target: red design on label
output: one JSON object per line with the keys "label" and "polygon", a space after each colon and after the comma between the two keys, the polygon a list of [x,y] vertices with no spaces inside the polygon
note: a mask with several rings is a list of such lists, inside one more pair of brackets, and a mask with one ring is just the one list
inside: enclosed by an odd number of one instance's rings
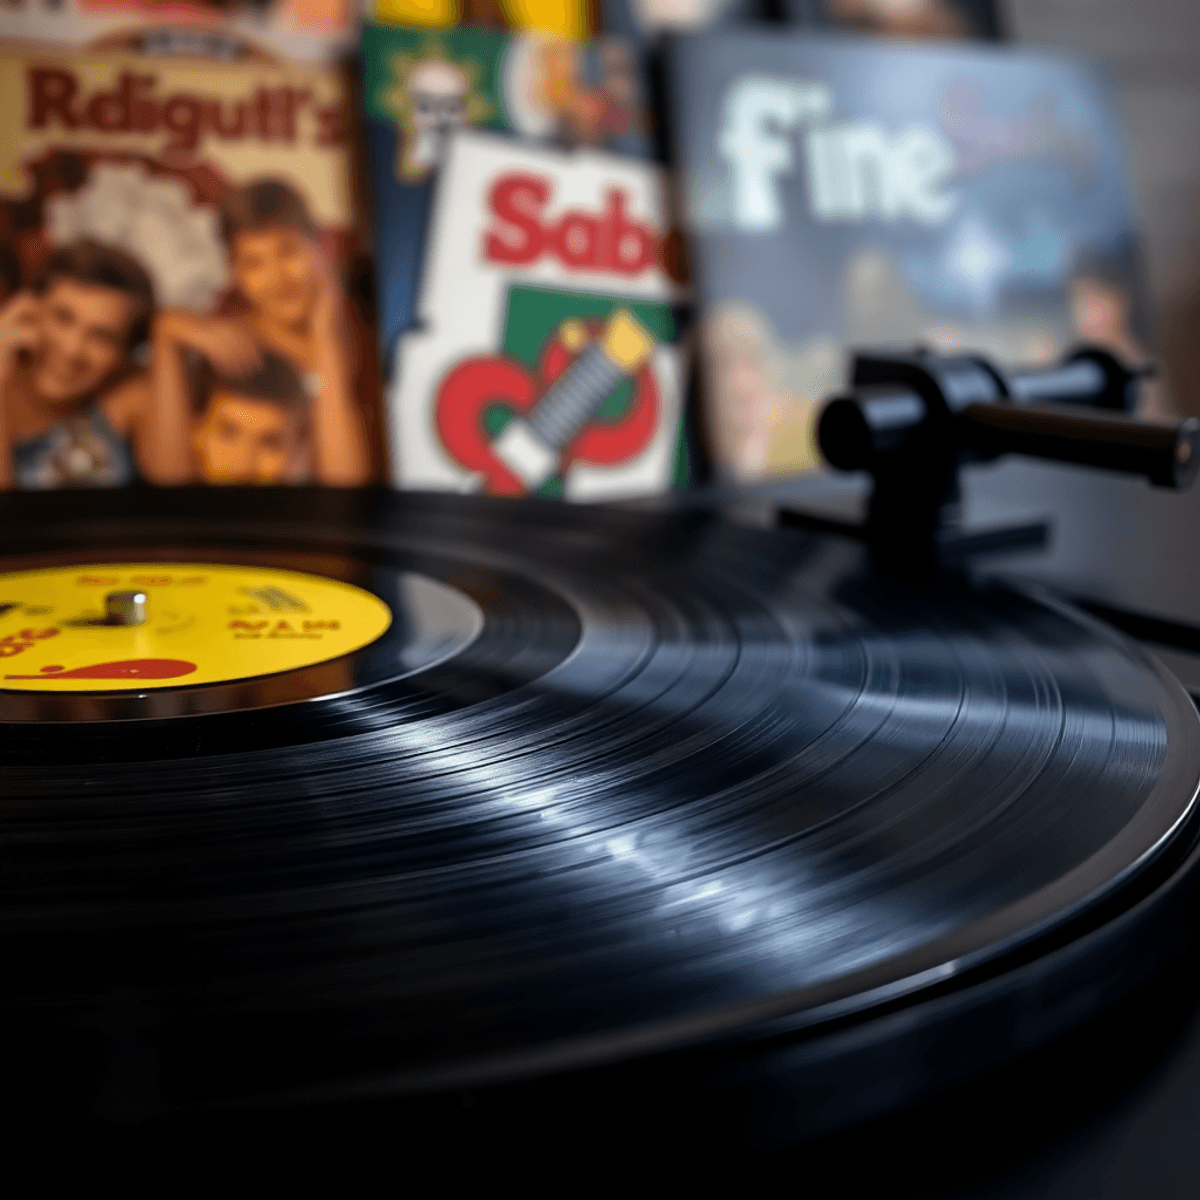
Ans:
{"label": "red design on label", "polygon": [[[490,438],[484,426],[484,412],[490,405],[503,405],[520,414],[528,412],[548,387],[566,370],[575,356],[558,337],[552,337],[544,349],[536,378],[524,365],[499,356],[472,357],[452,368],[440,385],[435,401],[435,420],[439,435],[451,456],[461,465],[486,476],[486,490],[494,494],[519,495],[526,491],[524,483],[491,452]],[[564,473],[575,460],[603,466],[624,463],[643,451],[653,438],[661,409],[655,377],[649,366],[643,366],[634,379],[634,399],[627,412],[615,423],[592,422],[562,452],[559,471]],[[587,333],[594,338],[602,332],[603,321],[586,321]]]}
{"label": "red design on label", "polygon": [[106,679],[163,679],[174,678],[194,673],[197,664],[181,660],[148,658],[107,662],[66,670],[59,666],[46,666],[38,675],[5,675],[4,679],[20,679],[25,680],[55,678]]}
{"label": "red design on label", "polygon": [[626,213],[627,193],[615,187],[606,192],[604,210],[599,214],[570,209],[555,219],[545,220],[543,214],[552,192],[552,183],[528,173],[511,173],[498,180],[489,191],[489,206],[496,219],[484,237],[483,248],[486,259],[504,264],[529,265],[545,254],[556,257],[567,269],[635,276],[658,264],[658,236],[652,228]]}
{"label": "red design on label", "polygon": [[24,629],[15,634],[8,635],[0,639],[0,658],[11,657],[21,653],[27,649],[36,641],[57,636],[60,631],[55,627],[40,630]]}

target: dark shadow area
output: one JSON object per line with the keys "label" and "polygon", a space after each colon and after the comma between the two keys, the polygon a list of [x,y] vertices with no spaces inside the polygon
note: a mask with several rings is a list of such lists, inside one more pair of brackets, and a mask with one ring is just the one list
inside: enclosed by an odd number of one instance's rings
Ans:
{"label": "dark shadow area", "polygon": [[417,1108],[395,1101],[145,1128],[27,1132],[25,1153],[41,1155],[45,1145],[71,1145],[69,1160],[47,1164],[51,1174],[86,1162],[90,1171],[141,1174],[157,1162],[183,1163],[194,1177],[268,1172],[278,1180],[327,1176],[345,1184],[384,1171],[402,1193],[480,1196],[662,1194],[929,1197],[933,1200],[1046,1198],[1107,1200],[1137,1194],[1158,1199],[1191,1195],[1200,1157],[1192,1120],[1200,1094],[1200,971],[1186,963],[1113,1011],[1036,1054],[896,1115],[824,1139],[765,1153],[741,1152],[699,1100],[650,1113],[635,1093],[602,1090],[569,1106],[540,1106],[531,1092],[517,1104],[496,1104],[468,1092]]}

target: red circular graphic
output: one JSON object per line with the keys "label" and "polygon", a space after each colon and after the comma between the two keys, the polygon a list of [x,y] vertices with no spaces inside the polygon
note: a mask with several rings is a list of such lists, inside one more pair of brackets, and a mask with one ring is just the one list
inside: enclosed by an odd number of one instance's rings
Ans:
{"label": "red circular graphic", "polygon": [[[530,410],[577,356],[554,331],[543,348],[536,378],[524,365],[502,356],[479,356],[464,360],[449,371],[438,388],[435,404],[435,422],[440,439],[455,462],[486,477],[485,490],[494,494],[517,495],[525,493],[524,483],[493,453],[483,418],[488,407],[499,403],[522,415]],[[654,372],[645,364],[634,378],[634,400],[623,415],[614,422],[593,421],[563,449],[559,471],[564,474],[575,460],[599,466],[615,466],[635,458],[651,442],[658,424],[661,405]],[[604,321],[595,318],[584,323],[591,341],[602,332]]]}

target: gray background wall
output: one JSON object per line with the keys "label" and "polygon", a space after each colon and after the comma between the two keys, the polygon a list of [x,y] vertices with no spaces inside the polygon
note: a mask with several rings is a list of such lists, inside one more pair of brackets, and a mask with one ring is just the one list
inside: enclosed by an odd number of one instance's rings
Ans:
{"label": "gray background wall", "polygon": [[1014,41],[1083,53],[1101,62],[1110,71],[1124,122],[1131,163],[1133,201],[1142,226],[1158,353],[1162,357],[1173,402],[1180,412],[1200,414],[1200,0],[1000,0],[1005,31]]}

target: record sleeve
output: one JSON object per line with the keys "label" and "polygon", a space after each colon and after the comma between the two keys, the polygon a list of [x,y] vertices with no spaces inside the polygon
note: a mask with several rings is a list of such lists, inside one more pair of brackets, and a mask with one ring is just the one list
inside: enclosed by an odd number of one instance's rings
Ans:
{"label": "record sleeve", "polygon": [[[685,214],[696,247],[702,311],[700,342],[713,453],[726,479],[747,480],[816,465],[812,426],[817,401],[846,383],[847,351],[869,345],[979,351],[1006,365],[1049,363],[1080,341],[1101,346],[1134,366],[1148,361],[1136,235],[1125,187],[1126,164],[1110,95],[1098,71],[1086,64],[1041,54],[955,45],[908,45],[815,34],[738,32],[680,38],[672,50],[670,78]],[[1163,414],[1163,395],[1153,386],[1143,397],[1145,415]]]}
{"label": "record sleeve", "polygon": [[367,18],[381,23],[426,29],[442,29],[461,24],[503,25],[516,30],[530,30],[572,39],[584,38],[594,32],[592,11],[586,0],[433,0],[369,0],[364,9]]}
{"label": "record sleeve", "polygon": [[671,262],[664,200],[665,174],[655,166],[594,151],[526,147],[494,135],[463,131],[454,135],[440,178],[420,299],[421,328],[403,336],[397,346],[388,393],[394,482],[401,487],[601,500],[662,492],[687,471],[682,435],[683,369],[676,309],[687,293],[667,272]]}
{"label": "record sleeve", "polygon": [[[0,480],[23,489],[188,482],[359,483],[383,472],[376,358],[369,300],[367,238],[355,201],[344,77],[335,69],[111,52],[75,52],[10,46],[0,58],[0,93],[12,126],[0,152],[0,258],[6,330],[0,427]],[[73,331],[80,329],[85,353],[74,353]]]}
{"label": "record sleeve", "polygon": [[61,0],[51,5],[32,0],[16,0],[0,8],[0,39],[19,42],[59,44],[75,48],[134,50],[169,56],[206,57],[218,60],[293,61],[328,64],[345,55],[358,40],[358,16],[353,0],[268,0],[265,4],[211,2],[194,0],[158,3],[153,0]]}
{"label": "record sleeve", "polygon": [[798,25],[834,26],[872,34],[900,38],[944,39],[955,40],[970,38],[995,39],[1001,37],[1001,24],[995,0],[917,0],[899,5],[878,0],[788,0],[784,10],[790,21]]}
{"label": "record sleeve", "polygon": [[398,28],[375,24],[364,28],[363,43],[366,125],[375,213],[381,347],[389,360],[398,335],[413,327],[435,179],[451,133],[461,128],[513,133],[524,139],[567,147],[580,145],[643,158],[651,152],[651,127],[640,60],[628,42],[613,36],[582,43],[553,36],[482,27],[447,29]]}

